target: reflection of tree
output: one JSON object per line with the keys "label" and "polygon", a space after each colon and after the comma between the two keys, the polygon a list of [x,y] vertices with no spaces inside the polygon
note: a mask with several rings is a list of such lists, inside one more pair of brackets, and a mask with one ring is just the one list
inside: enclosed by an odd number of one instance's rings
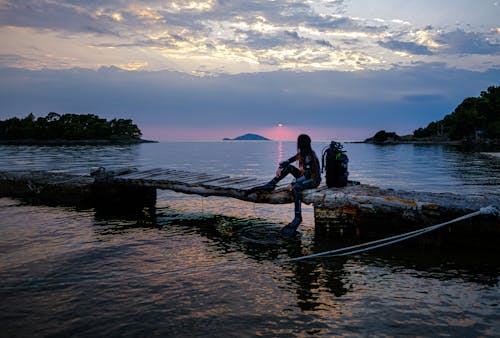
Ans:
{"label": "reflection of tree", "polygon": [[475,194],[479,193],[483,195],[490,193],[497,195],[497,187],[500,183],[500,163],[496,158],[487,156],[476,152],[453,148],[446,148],[445,156],[447,156],[446,160],[455,164],[446,168],[450,170],[450,174],[458,179],[461,186]]}
{"label": "reflection of tree", "polygon": [[84,140],[101,139],[108,140],[131,139],[139,139],[142,134],[139,128],[129,119],[114,119],[109,121],[92,114],[65,114],[61,115],[51,111],[46,117],[40,117],[36,119],[34,115],[30,113],[27,117],[20,119],[16,117],[4,121],[0,121],[0,139],[8,140],[21,139],[29,139],[42,140],[53,139]]}

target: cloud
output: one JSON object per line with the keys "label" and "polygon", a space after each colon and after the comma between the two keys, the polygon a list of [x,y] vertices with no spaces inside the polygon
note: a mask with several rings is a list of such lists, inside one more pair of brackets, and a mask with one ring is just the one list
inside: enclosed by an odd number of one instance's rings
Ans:
{"label": "cloud", "polygon": [[491,70],[484,73],[449,69],[439,64],[419,64],[413,68],[403,67],[390,71],[339,72],[331,71],[308,73],[280,71],[276,72],[198,77],[178,72],[160,71],[155,72],[139,71],[126,71],[111,67],[94,70],[77,69],[32,71],[16,69],[0,69],[0,118],[24,115],[30,112],[45,114],[51,111],[62,113],[94,113],[107,117],[130,117],[140,125],[167,126],[171,128],[192,127],[219,129],[224,126],[257,127],[273,126],[278,122],[301,128],[325,128],[369,130],[368,134],[381,129],[394,129],[399,133],[410,132],[448,114],[466,97],[479,95],[480,91],[491,85],[498,85],[500,70]]}
{"label": "cloud", "polygon": [[0,7],[0,21],[3,26],[8,26],[29,27],[41,29],[58,30],[73,33],[81,32],[85,33],[106,34],[113,34],[111,28],[113,23],[108,20],[98,20],[89,9],[63,2],[40,0],[29,0],[25,1],[5,1],[2,7]]}
{"label": "cloud", "polygon": [[443,52],[449,54],[461,53],[462,54],[500,54],[500,39],[494,34],[488,33],[468,32],[458,29],[457,30],[440,34],[436,39],[436,41],[444,45]]}
{"label": "cloud", "polygon": [[396,51],[407,52],[411,54],[418,55],[432,55],[432,53],[427,46],[421,45],[413,42],[409,42],[393,40],[389,40],[387,41],[378,41],[379,45],[385,48]]}
{"label": "cloud", "polygon": [[[394,10],[395,0],[378,4],[362,0],[354,2],[319,0],[315,1],[303,0],[187,0],[159,1],[95,0],[81,1],[44,0],[3,0],[0,9],[0,35],[4,54],[18,57],[3,57],[2,65],[31,68],[65,68],[80,67],[97,69],[102,66],[112,66],[142,64],[148,70],[176,70],[197,74],[220,73],[263,72],[293,69],[299,71],[338,70],[349,71],[389,69],[395,65],[412,65],[414,61],[445,62],[448,66],[474,70],[485,69],[499,63],[494,59],[498,54],[499,37],[495,27],[489,27],[487,32],[480,31],[485,27],[470,25],[467,32],[460,30],[450,30],[449,18],[436,9],[446,9],[445,5],[427,0],[422,4],[415,2]],[[469,16],[477,21],[479,14],[487,14],[488,23],[496,7],[474,4],[475,11]],[[453,13],[466,12],[472,5],[460,0],[453,9]],[[412,23],[415,17],[420,21],[429,16],[429,21],[420,26]],[[466,57],[470,54],[491,56],[489,60]],[[364,15],[354,15],[352,8]],[[447,25],[442,25],[441,18],[446,18]]]}

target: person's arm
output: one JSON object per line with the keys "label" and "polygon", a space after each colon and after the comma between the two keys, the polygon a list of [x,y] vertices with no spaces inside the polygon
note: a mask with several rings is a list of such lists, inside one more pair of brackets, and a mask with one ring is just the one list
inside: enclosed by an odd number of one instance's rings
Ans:
{"label": "person's arm", "polygon": [[304,168],[304,172],[302,176],[301,176],[295,180],[295,183],[300,183],[305,184],[303,183],[308,183],[311,181],[313,164],[314,158],[313,156],[307,156],[304,160],[305,164]]}
{"label": "person's arm", "polygon": [[296,154],[288,159],[279,163],[279,167],[282,168],[284,168],[290,164],[296,161],[298,156],[298,154]]}

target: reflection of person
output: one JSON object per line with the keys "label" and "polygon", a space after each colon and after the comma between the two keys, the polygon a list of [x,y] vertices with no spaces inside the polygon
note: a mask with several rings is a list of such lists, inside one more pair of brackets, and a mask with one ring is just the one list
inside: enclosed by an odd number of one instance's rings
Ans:
{"label": "reflection of person", "polygon": [[[321,179],[319,161],[315,153],[311,147],[311,138],[305,134],[300,134],[297,140],[297,154],[287,160],[280,163],[274,178],[265,185],[253,189],[256,190],[272,191],[277,183],[289,174],[293,175],[295,179],[287,187],[292,193],[294,197],[295,209],[295,217],[289,224],[282,229],[282,234],[286,236],[290,236],[294,234],[296,230],[302,221],[301,206],[301,192],[305,189],[316,188],[320,183]],[[298,160],[298,168],[290,164]]]}

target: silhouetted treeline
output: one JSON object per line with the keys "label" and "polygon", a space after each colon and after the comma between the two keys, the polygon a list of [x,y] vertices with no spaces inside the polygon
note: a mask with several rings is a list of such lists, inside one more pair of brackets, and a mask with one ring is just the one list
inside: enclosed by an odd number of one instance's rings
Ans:
{"label": "silhouetted treeline", "polygon": [[22,119],[15,117],[0,122],[0,139],[7,140],[27,139],[40,140],[60,139],[67,140],[95,140],[97,139],[108,140],[139,139],[142,134],[137,125],[133,124],[131,119],[113,119],[110,121],[92,114],[65,114],[61,115],[52,111],[47,116],[35,118],[32,113]]}
{"label": "silhouetted treeline", "polygon": [[419,138],[438,136],[447,137],[452,140],[472,139],[476,138],[495,139],[500,139],[500,87],[491,86],[485,91],[481,92],[480,96],[476,98],[467,98],[450,114],[445,116],[443,120],[430,123],[426,128],[420,128],[414,131],[414,137]]}

